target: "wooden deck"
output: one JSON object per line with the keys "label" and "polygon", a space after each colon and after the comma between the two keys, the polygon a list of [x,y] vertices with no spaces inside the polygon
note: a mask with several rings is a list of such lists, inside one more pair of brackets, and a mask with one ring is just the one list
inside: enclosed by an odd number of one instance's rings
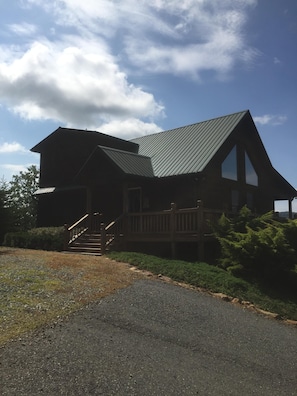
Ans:
{"label": "wooden deck", "polygon": [[205,209],[201,204],[194,208],[189,208],[177,209],[175,204],[171,204],[171,209],[158,212],[130,213],[126,213],[124,222],[127,222],[124,226],[126,237],[130,239],[150,239],[163,238],[167,240],[188,240],[199,239],[207,234],[211,233],[210,223],[218,219],[223,212]]}
{"label": "wooden deck", "polygon": [[196,243],[199,251],[199,258],[203,260],[204,252],[204,245],[206,241],[212,239],[211,223],[217,221],[223,212],[210,209],[204,208],[202,202],[198,201],[197,206],[193,208],[186,208],[178,209],[173,202],[169,210],[154,212],[126,213],[107,225],[100,223],[100,214],[86,215],[70,227],[66,227],[65,242],[68,246],[79,239],[85,232],[100,232],[101,238],[100,244],[102,255],[113,244],[117,244],[124,247],[126,243],[143,242],[152,244],[155,242],[166,242],[171,244],[171,255],[175,258],[176,244],[182,242],[187,242]]}

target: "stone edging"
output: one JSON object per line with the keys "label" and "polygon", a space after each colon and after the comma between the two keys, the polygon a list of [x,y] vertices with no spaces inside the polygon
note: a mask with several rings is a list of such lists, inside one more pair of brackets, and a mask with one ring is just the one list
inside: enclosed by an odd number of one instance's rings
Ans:
{"label": "stone edging", "polygon": [[289,325],[291,325],[297,328],[297,320],[284,319],[281,315],[261,309],[256,306],[250,302],[229,296],[223,293],[214,293],[202,288],[193,286],[188,284],[175,281],[168,277],[161,274],[157,275],[145,270],[140,270],[136,267],[132,266],[131,265],[130,270],[141,273],[149,277],[161,280],[165,282],[173,284],[189,289],[197,291],[206,293],[214,297],[219,298],[224,301],[240,306],[262,315],[268,318],[277,320]]}

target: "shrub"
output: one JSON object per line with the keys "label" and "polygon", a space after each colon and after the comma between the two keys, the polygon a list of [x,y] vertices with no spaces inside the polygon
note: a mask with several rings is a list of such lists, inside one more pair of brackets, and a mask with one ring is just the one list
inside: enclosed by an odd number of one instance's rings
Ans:
{"label": "shrub", "polygon": [[4,243],[5,246],[14,247],[33,249],[47,250],[54,251],[59,251],[63,250],[63,227],[50,227],[46,228],[37,228],[24,232],[14,232],[5,234]]}
{"label": "shrub", "polygon": [[5,246],[14,247],[27,248],[29,244],[29,236],[27,232],[20,231],[18,232],[10,232],[5,234],[4,241],[3,245]]}
{"label": "shrub", "polygon": [[232,219],[228,219],[224,215],[213,230],[221,245],[221,257],[219,261],[221,265],[235,275],[247,271],[267,275],[275,275],[282,272],[293,270],[297,261],[297,221],[291,221],[281,222],[274,219],[272,211],[258,217],[253,217],[248,209],[244,207],[236,218]]}
{"label": "shrub", "polygon": [[287,240],[291,247],[294,249],[297,258],[297,220],[291,220],[293,221],[288,221],[288,222],[284,224],[284,233]]}

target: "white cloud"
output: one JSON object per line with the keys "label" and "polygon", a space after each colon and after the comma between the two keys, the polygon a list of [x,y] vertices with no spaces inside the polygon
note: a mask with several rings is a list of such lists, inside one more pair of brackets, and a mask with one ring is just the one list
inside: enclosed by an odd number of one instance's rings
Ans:
{"label": "white cloud", "polygon": [[35,166],[39,167],[39,164],[34,163],[22,164],[11,164],[7,163],[5,164],[0,164],[0,180],[8,181],[8,182],[13,179],[12,178],[13,176],[18,174],[21,172],[26,172],[29,166],[33,165],[37,165]]}
{"label": "white cloud", "polygon": [[129,55],[138,66],[146,68],[149,72],[168,73],[179,75],[190,75],[195,78],[198,78],[202,71],[210,70],[214,71],[219,75],[227,73],[231,70],[235,63],[234,52],[238,51],[240,45],[236,39],[231,35],[222,32],[210,42],[193,44],[184,46],[182,44],[174,46],[166,45],[157,45],[153,42],[147,41],[145,46],[132,38],[127,44],[126,50]]}
{"label": "white cloud", "polygon": [[6,170],[10,172],[12,174],[16,174],[22,171],[22,172],[26,171],[29,165],[13,164],[2,164],[1,167]]}
{"label": "white cloud", "polygon": [[287,120],[287,116],[283,115],[278,115],[264,114],[266,115],[253,117],[254,120],[256,124],[265,125],[274,125],[272,126],[280,125],[284,124]]}
{"label": "white cloud", "polygon": [[203,71],[212,71],[219,77],[229,75],[238,62],[250,65],[258,53],[245,42],[244,27],[249,9],[257,4],[257,0],[213,0],[209,2],[202,0],[123,0],[22,0],[21,5],[29,12],[40,6],[48,15],[48,37],[36,35],[43,30],[42,25],[33,25],[25,22],[8,26],[17,35],[35,35],[34,41],[29,37],[24,47],[17,43],[1,48],[0,59],[0,100],[13,112],[28,120],[49,119],[81,128],[102,127],[112,130],[112,126],[132,127],[131,120],[140,120],[138,126],[143,133],[158,128],[155,122],[166,113],[164,107],[147,89],[130,83],[130,76],[134,73],[169,73],[175,75],[185,75],[199,80]]}
{"label": "white cloud", "polygon": [[100,124],[108,117],[122,118],[137,117],[143,118],[161,116],[163,112],[163,106],[157,103],[152,95],[141,88],[128,83],[126,74],[120,71],[113,56],[108,51],[105,45],[99,40],[90,43],[69,36],[67,42],[55,44],[45,40],[33,43],[31,47],[20,57],[9,63],[0,63],[0,96],[14,112],[27,119],[54,119],[66,123],[70,122],[79,127],[87,127],[94,124]]}
{"label": "white cloud", "polygon": [[[255,5],[255,1],[233,1],[231,6],[231,1],[213,1],[211,4],[203,1],[194,1],[168,2],[155,0],[154,4],[159,4],[159,12],[167,13],[167,19],[179,22],[175,25],[171,23],[172,30],[179,33],[177,40],[173,35],[169,40],[163,33],[163,40],[156,40],[154,36],[148,35],[144,40],[134,35],[126,35],[125,48],[130,60],[138,66],[151,72],[179,74],[192,76],[197,78],[205,70],[215,71],[218,75],[227,74],[231,71],[237,62],[250,63],[258,55],[257,51],[247,46],[244,39],[243,30],[246,19],[246,6]],[[159,25],[155,25],[156,30]]]}
{"label": "white cloud", "polygon": [[131,139],[136,137],[154,133],[160,132],[161,128],[154,123],[145,123],[138,119],[127,119],[122,121],[118,120],[110,121],[112,122],[107,123],[99,128],[101,132],[106,133],[113,136],[122,137],[126,139]]}
{"label": "white cloud", "polygon": [[0,144],[0,153],[3,154],[22,153],[28,153],[28,150],[27,150],[20,144],[16,142],[12,142],[12,143],[5,142],[5,143]]}
{"label": "white cloud", "polygon": [[256,5],[257,0],[214,0],[210,3],[203,0],[156,0],[149,2],[145,0],[124,0],[120,2],[103,0],[91,0],[82,2],[78,0],[61,0],[54,3],[52,11],[57,15],[59,23],[75,26],[81,33],[92,28],[93,33],[98,33],[105,37],[116,36],[118,40],[123,40],[122,48],[127,57],[129,63],[148,71],[157,73],[188,74],[198,77],[203,70],[213,70],[220,75],[231,71],[236,62],[250,63],[259,53],[246,44],[243,31],[247,16],[248,8]]}
{"label": "white cloud", "polygon": [[274,57],[273,62],[275,64],[281,64],[281,61],[276,57]]}
{"label": "white cloud", "polygon": [[9,30],[10,30],[14,33],[21,36],[26,35],[31,35],[37,32],[37,28],[35,25],[24,22],[23,23],[17,24],[12,24],[8,25]]}

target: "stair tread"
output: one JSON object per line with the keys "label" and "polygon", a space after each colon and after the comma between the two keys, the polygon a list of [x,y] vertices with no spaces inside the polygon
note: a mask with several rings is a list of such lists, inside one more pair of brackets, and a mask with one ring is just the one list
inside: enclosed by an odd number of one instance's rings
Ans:
{"label": "stair tread", "polygon": [[[101,234],[97,233],[85,232],[72,242],[68,245],[68,247],[67,251],[71,253],[77,253],[95,255],[101,255],[102,253],[101,238]],[[112,234],[107,234],[106,237],[107,242],[109,242],[109,244],[112,239],[114,239]]]}
{"label": "stair tread", "polygon": [[74,241],[68,246],[68,252],[73,253],[78,253],[88,255],[94,255],[98,256],[101,255],[101,235],[98,233],[84,233]]}

